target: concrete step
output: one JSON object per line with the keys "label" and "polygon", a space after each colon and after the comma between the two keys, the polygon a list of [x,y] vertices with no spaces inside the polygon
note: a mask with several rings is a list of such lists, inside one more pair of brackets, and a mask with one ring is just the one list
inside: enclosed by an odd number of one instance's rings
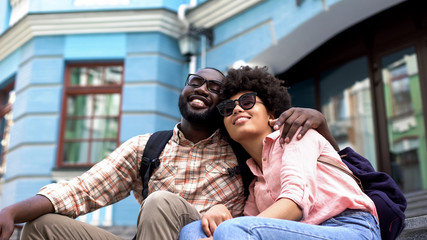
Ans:
{"label": "concrete step", "polygon": [[407,208],[405,212],[405,214],[406,218],[410,218],[414,217],[427,215],[427,190],[422,190],[420,191],[414,192],[405,194],[405,195],[407,202]]}
{"label": "concrete step", "polygon": [[405,214],[406,218],[405,223],[405,228],[402,233],[398,238],[398,240],[410,240],[427,239],[427,190],[423,190],[419,191],[405,194],[406,199],[408,204]]}
{"label": "concrete step", "polygon": [[400,240],[414,240],[427,239],[427,215],[423,215],[425,216],[411,217],[413,218],[407,218],[405,222],[406,225],[405,228],[401,234],[397,239]]}

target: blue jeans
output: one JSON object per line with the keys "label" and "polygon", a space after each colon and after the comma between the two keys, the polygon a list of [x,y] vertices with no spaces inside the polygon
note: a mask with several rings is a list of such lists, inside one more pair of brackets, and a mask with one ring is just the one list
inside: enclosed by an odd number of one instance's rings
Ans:
{"label": "blue jeans", "polygon": [[[220,224],[214,233],[214,240],[233,239],[266,239],[270,240],[277,239],[341,239],[349,240],[354,239],[370,239],[381,240],[380,231],[379,226],[375,218],[372,214],[363,211],[355,210],[346,210],[340,214],[318,225],[314,225],[293,221],[278,219],[255,217],[240,217],[228,220]],[[196,221],[187,225],[181,230],[179,240],[192,240],[206,237],[201,227],[201,221]]]}

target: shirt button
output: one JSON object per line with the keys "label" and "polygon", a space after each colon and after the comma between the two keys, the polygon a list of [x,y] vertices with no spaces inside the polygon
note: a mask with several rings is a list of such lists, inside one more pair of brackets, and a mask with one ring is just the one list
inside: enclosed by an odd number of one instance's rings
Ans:
{"label": "shirt button", "polygon": [[264,157],[263,160],[264,161],[268,160]]}
{"label": "shirt button", "polygon": [[226,169],[224,168],[222,168],[222,172],[226,172]]}
{"label": "shirt button", "polygon": [[270,193],[270,191],[271,190],[267,189],[267,193]]}

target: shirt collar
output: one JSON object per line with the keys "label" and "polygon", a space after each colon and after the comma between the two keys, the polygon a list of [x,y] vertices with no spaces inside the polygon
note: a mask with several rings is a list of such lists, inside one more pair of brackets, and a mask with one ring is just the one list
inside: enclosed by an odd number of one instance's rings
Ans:
{"label": "shirt collar", "polygon": [[180,129],[179,127],[180,123],[179,123],[175,125],[172,138],[177,144],[182,145],[206,145],[214,143],[223,144],[227,144],[229,143],[225,142],[223,137],[218,128],[212,135],[205,139],[197,143],[194,143],[187,139],[185,137],[183,133]]}
{"label": "shirt collar", "polygon": [[[254,158],[249,158],[246,162],[246,163],[251,171],[255,176],[259,177],[263,175],[262,171],[257,164],[253,159]],[[280,136],[280,130],[277,130],[266,136],[265,140],[264,141],[264,147],[267,142],[273,142],[277,140]]]}
{"label": "shirt collar", "polygon": [[266,139],[273,140],[273,141],[277,140],[280,136],[280,130],[275,130],[277,131],[273,131],[271,134],[267,135]]}

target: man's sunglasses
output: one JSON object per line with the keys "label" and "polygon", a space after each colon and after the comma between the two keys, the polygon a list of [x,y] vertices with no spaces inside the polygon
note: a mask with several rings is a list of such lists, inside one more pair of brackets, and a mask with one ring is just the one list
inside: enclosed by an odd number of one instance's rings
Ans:
{"label": "man's sunglasses", "polygon": [[207,89],[211,92],[219,95],[222,84],[220,81],[214,80],[208,80],[199,75],[195,74],[189,74],[186,81],[185,85],[188,85],[195,88],[201,87],[206,81]]}
{"label": "man's sunglasses", "polygon": [[[233,112],[237,102],[242,109],[247,110],[248,110],[254,107],[255,103],[257,102],[256,99],[257,93],[255,92],[249,92],[251,93],[246,93],[242,95],[237,99],[233,100],[225,100],[218,104],[217,107],[219,111],[220,114],[225,117],[230,116]],[[263,103],[261,102],[259,101],[259,103]]]}

